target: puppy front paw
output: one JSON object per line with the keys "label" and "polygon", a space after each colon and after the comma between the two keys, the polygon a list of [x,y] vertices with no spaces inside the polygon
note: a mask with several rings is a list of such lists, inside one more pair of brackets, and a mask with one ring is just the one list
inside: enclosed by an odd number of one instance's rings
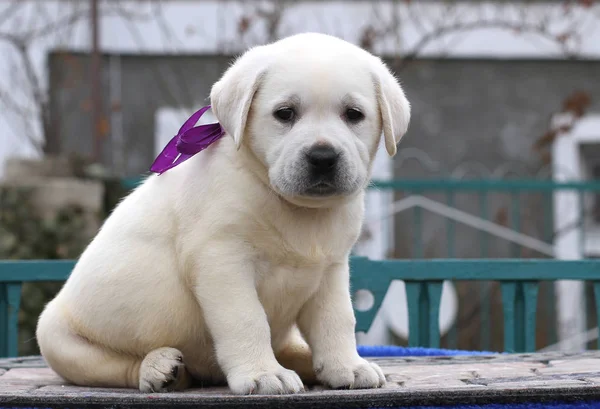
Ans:
{"label": "puppy front paw", "polygon": [[177,349],[164,347],[151,351],[144,359],[140,367],[140,374],[139,387],[141,391],[146,393],[155,392],[166,392],[184,389],[189,386],[191,380],[183,362],[183,357],[181,352]]}
{"label": "puppy front paw", "polygon": [[328,386],[334,389],[366,389],[382,387],[386,382],[384,374],[377,364],[369,362],[362,358],[348,362],[328,362],[321,365],[316,365],[315,372],[319,381]]}
{"label": "puppy front paw", "polygon": [[298,374],[281,366],[277,368],[270,370],[239,372],[234,373],[228,376],[228,384],[233,393],[242,395],[257,394],[265,395],[284,394],[293,394],[304,390],[304,386]]}

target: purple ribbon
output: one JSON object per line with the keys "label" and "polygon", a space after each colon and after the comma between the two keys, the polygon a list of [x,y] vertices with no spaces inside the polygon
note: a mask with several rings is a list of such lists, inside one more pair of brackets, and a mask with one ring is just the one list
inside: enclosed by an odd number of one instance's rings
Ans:
{"label": "purple ribbon", "polygon": [[182,126],[177,134],[169,142],[155,160],[150,169],[153,172],[160,174],[180,164],[205,149],[214,142],[221,138],[225,132],[219,123],[194,126],[201,117],[210,107],[210,105],[202,108],[193,114]]}

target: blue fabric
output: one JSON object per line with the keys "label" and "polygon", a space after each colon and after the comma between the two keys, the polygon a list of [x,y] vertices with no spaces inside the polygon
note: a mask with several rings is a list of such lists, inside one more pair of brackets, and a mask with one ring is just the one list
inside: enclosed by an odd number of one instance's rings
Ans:
{"label": "blue fabric", "polygon": [[493,354],[493,352],[477,351],[465,351],[459,350],[439,349],[416,347],[384,346],[376,346],[360,345],[357,347],[359,355],[363,357],[383,357],[416,356],[441,356],[474,355],[486,355]]}

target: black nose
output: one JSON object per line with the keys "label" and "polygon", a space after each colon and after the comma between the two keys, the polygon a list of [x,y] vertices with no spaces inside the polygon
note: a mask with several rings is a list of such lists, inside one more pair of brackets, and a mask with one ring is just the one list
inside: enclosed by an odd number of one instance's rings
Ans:
{"label": "black nose", "polygon": [[338,160],[339,154],[333,147],[326,145],[319,145],[311,148],[306,154],[307,160],[310,166],[315,173],[323,174],[328,172],[332,170],[335,166]]}

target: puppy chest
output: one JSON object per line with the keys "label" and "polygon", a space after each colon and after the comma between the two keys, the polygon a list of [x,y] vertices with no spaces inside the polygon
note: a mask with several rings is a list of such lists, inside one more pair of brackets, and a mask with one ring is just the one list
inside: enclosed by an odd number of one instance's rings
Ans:
{"label": "puppy chest", "polygon": [[257,291],[261,302],[270,321],[274,323],[279,321],[283,322],[294,321],[299,311],[307,300],[316,292],[320,283],[324,269],[324,267],[302,268],[287,266],[273,266],[267,262],[259,263],[257,274]]}
{"label": "puppy chest", "polygon": [[305,232],[306,226],[302,228],[291,228],[289,231],[283,228],[279,231],[272,229],[262,234],[255,234],[252,238],[253,245],[257,249],[261,259],[268,260],[271,265],[285,266],[296,269],[311,265],[321,265],[333,262],[337,258],[343,257],[347,250],[348,245],[352,244],[342,235],[333,235],[331,230]]}
{"label": "puppy chest", "polygon": [[361,227],[360,217],[350,217],[349,212],[340,211],[336,213],[332,210],[325,211],[293,210],[279,208],[261,213],[261,217],[254,220],[252,224],[246,231],[248,241],[252,244],[260,258],[282,266],[300,267],[311,265],[324,265],[337,262],[345,257],[353,246]]}

